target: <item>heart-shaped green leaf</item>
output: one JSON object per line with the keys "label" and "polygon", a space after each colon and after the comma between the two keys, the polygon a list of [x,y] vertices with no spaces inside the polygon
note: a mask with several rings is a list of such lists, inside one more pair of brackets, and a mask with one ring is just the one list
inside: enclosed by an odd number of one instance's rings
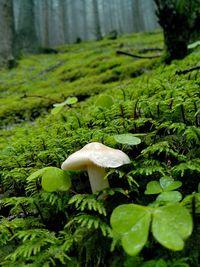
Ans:
{"label": "heart-shaped green leaf", "polygon": [[162,192],[163,191],[161,187],[159,182],[157,181],[152,181],[148,183],[146,189],[147,190],[143,193],[148,194],[158,194]]}
{"label": "heart-shaped green leaf", "polygon": [[70,188],[71,184],[71,181],[67,171],[65,171],[55,167],[50,167],[43,173],[42,178],[42,188],[46,191],[50,192],[59,191],[66,191]]}
{"label": "heart-shaped green leaf", "polygon": [[132,256],[138,254],[146,243],[148,237],[149,229],[151,218],[151,213],[149,208],[143,206],[132,204],[125,204],[117,207],[112,213],[110,222],[114,232],[115,233],[121,236],[122,245],[127,254],[132,255]]}
{"label": "heart-shaped green leaf", "polygon": [[174,179],[170,177],[164,176],[166,177],[162,177],[160,180],[160,184],[163,189],[165,189],[171,185],[174,181]]}
{"label": "heart-shaped green leaf", "polygon": [[137,145],[141,143],[141,139],[137,137],[132,134],[128,134],[130,133],[126,134],[123,134],[115,135],[114,138],[118,143],[122,144],[133,145]]}
{"label": "heart-shaped green leaf", "polygon": [[183,207],[179,204],[171,204],[166,206],[160,207],[156,209],[155,210],[153,214],[152,231],[153,235],[159,243],[168,248],[172,250],[177,251],[182,250],[184,246],[184,241],[192,232],[193,225],[191,216],[187,209]]}
{"label": "heart-shaped green leaf", "polygon": [[178,188],[182,185],[182,182],[178,181],[174,181],[174,179],[170,177],[162,177],[160,180],[160,184],[163,189],[163,191],[170,191],[174,190]]}
{"label": "heart-shaped green leaf", "polygon": [[176,203],[180,201],[181,201],[182,197],[182,194],[180,192],[176,191],[170,191],[168,192],[162,192],[161,195],[160,193],[156,199],[156,201],[163,202],[172,202]]}
{"label": "heart-shaped green leaf", "polygon": [[171,191],[177,189],[182,186],[182,182],[180,181],[174,181],[172,184],[167,187],[164,191]]}

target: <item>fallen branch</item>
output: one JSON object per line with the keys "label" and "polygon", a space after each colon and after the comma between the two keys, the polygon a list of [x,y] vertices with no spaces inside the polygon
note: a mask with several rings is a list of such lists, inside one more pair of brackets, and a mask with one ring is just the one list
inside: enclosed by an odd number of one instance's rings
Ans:
{"label": "fallen branch", "polygon": [[190,68],[182,70],[181,70],[178,71],[178,70],[174,73],[177,75],[185,74],[192,71],[197,70],[199,70],[200,69],[200,65]]}
{"label": "fallen branch", "polygon": [[160,55],[145,56],[142,56],[133,54],[119,50],[116,51],[117,54],[121,54],[129,56],[136,58],[145,59],[150,59],[160,57]]}
{"label": "fallen branch", "polygon": [[144,53],[154,51],[159,51],[159,52],[163,51],[163,48],[154,47],[152,48],[143,48],[139,50],[140,53]]}

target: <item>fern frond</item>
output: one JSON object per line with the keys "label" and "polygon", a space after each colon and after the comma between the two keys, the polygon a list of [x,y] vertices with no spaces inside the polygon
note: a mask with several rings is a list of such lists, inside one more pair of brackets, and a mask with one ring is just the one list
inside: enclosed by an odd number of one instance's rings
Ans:
{"label": "fern frond", "polygon": [[1,235],[0,242],[0,246],[4,245],[16,238],[14,236],[17,231],[21,231],[23,229],[27,229],[31,227],[41,227],[42,225],[37,218],[16,218],[12,220],[6,219],[8,218],[2,218],[0,222],[0,231]]}
{"label": "fern frond", "polygon": [[1,235],[0,242],[0,247],[4,246],[5,245],[9,242],[11,237],[12,237],[12,230],[9,226],[9,222],[5,219],[2,219],[0,225],[0,234],[1,232],[0,237]]}
{"label": "fern frond", "polygon": [[32,195],[36,194],[40,191],[41,187],[41,175],[43,171],[43,169],[40,169],[36,171],[31,174],[27,179],[27,183],[26,190],[27,194]]}
{"label": "fern frond", "polygon": [[11,197],[9,198],[5,198],[2,200],[2,204],[5,206],[14,206],[16,207],[20,205],[20,204],[29,205],[27,204],[32,204],[33,202],[33,198],[29,197]]}
{"label": "fern frond", "polygon": [[186,162],[182,163],[179,163],[181,164],[175,166],[172,168],[172,172],[174,172],[175,176],[177,173],[181,173],[181,176],[182,178],[187,170],[192,171],[200,172],[200,159],[193,159]]}
{"label": "fern frond", "polygon": [[173,133],[182,134],[186,127],[187,126],[183,123],[173,123],[169,125],[168,129],[172,130]]}
{"label": "fern frond", "polygon": [[143,150],[142,150],[141,154],[144,156],[155,155],[153,154],[158,155],[162,154],[160,153],[165,153],[166,156],[172,156],[176,158],[180,157],[179,156],[179,154],[171,148],[169,142],[165,141],[161,141],[163,142],[159,142],[150,146]]}
{"label": "fern frond", "polygon": [[31,229],[27,230],[23,230],[19,231],[15,234],[15,238],[16,237],[23,241],[23,242],[27,240],[28,238],[31,242],[31,240],[36,240],[38,238],[45,239],[43,240],[48,240],[48,242],[52,243],[53,238],[54,240],[55,235],[47,230],[43,229]]}
{"label": "fern frond", "polygon": [[194,142],[196,144],[200,144],[200,129],[194,126],[189,126],[191,127],[188,127],[185,131],[183,135],[189,143],[190,142]]}
{"label": "fern frond", "polygon": [[135,166],[135,170],[132,170],[130,173],[130,174],[135,175],[143,175],[148,176],[153,174],[158,173],[164,176],[165,174],[166,176],[166,168],[165,164],[160,162],[161,161],[150,159],[152,160],[147,160],[143,163],[142,167],[140,164]]}
{"label": "fern frond", "polygon": [[66,196],[60,192],[53,192],[49,193],[49,192],[42,191],[40,195],[41,199],[45,202],[51,205],[52,206],[54,206],[57,211],[61,211],[65,209],[66,209],[67,201],[68,200]]}
{"label": "fern frond", "polygon": [[95,216],[86,214],[81,214],[75,217],[75,221],[79,224],[80,224],[81,227],[85,227],[89,229],[100,229],[103,235],[106,236],[110,235],[111,233],[111,228],[104,222],[99,218]]}
{"label": "fern frond", "polygon": [[10,192],[20,190],[24,190],[24,188],[26,181],[27,173],[28,169],[20,167],[21,168],[14,168],[11,170],[6,170],[2,172],[1,177],[1,182],[3,186],[4,190]]}
{"label": "fern frond", "polygon": [[[72,243],[69,242],[72,238],[68,238],[68,235],[64,235],[60,232],[57,238],[54,233],[44,229],[32,229],[28,230],[22,230],[15,234],[14,238],[19,242],[17,248],[6,257],[4,262],[2,266],[14,266],[13,263],[17,266],[22,266],[27,263],[27,259],[29,264],[33,263],[33,266],[57,266],[57,264],[61,264],[65,266],[70,259],[70,258],[66,253],[71,247]],[[68,246],[64,243],[68,242]]]}
{"label": "fern frond", "polygon": [[24,259],[33,255],[35,255],[41,251],[46,245],[51,244],[55,244],[56,242],[56,238],[54,234],[55,233],[51,233],[47,230],[43,229],[31,229],[29,230],[22,230],[17,232],[17,233],[11,238],[21,240],[22,244],[17,247],[13,253],[9,254],[6,258],[6,260],[16,261],[20,258],[24,258]]}
{"label": "fern frond", "polygon": [[74,204],[77,209],[82,211],[87,210],[92,210],[96,211],[100,214],[106,216],[106,210],[102,201],[95,198],[95,196],[91,195],[82,194],[78,194],[73,196],[72,197],[69,201],[68,204]]}
{"label": "fern frond", "polygon": [[6,207],[8,206],[12,206],[11,211],[10,209],[10,214],[16,214],[22,212],[26,215],[26,214],[30,212],[35,212],[34,199],[30,197],[11,197],[9,198],[4,198],[2,201],[2,205]]}
{"label": "fern frond", "polygon": [[61,246],[63,251],[68,252],[71,247],[72,246],[74,242],[74,238],[73,235],[71,235],[67,233],[67,235],[64,231],[60,233],[64,234],[63,235],[63,239],[64,241],[62,245]]}

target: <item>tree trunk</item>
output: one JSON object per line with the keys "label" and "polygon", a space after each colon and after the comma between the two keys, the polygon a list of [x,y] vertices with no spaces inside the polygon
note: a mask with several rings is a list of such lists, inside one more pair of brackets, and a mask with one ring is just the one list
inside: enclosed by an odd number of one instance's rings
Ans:
{"label": "tree trunk", "polygon": [[14,40],[14,20],[13,15],[12,0],[0,0],[0,50],[0,67],[13,67],[15,63],[14,54],[14,44],[13,46]]}
{"label": "tree trunk", "polygon": [[17,28],[16,26],[17,32],[17,52],[23,51],[24,52],[38,52],[39,47],[36,32],[35,26],[34,9],[34,4],[33,0],[20,0],[19,5],[19,18]]}
{"label": "tree trunk", "polygon": [[184,5],[185,10],[179,10],[172,1],[168,0],[169,1],[163,0],[154,0],[157,6],[157,14],[159,23],[163,29],[164,33],[165,51],[165,59],[164,57],[166,63],[170,63],[174,59],[181,59],[186,56],[188,51],[187,46],[190,38],[190,34],[191,30],[190,25],[191,15],[189,11],[190,10],[189,3],[188,6]]}
{"label": "tree trunk", "polygon": [[93,6],[94,18],[94,22],[95,32],[96,40],[101,40],[102,38],[100,23],[99,12],[98,8],[98,4],[97,0],[93,0]]}

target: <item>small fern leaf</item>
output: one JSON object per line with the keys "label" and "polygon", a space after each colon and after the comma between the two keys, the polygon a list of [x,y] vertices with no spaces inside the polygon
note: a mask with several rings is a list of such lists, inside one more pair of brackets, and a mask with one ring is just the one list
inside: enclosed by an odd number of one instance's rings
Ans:
{"label": "small fern leaf", "polygon": [[95,196],[91,195],[82,195],[78,194],[80,195],[75,195],[69,200],[68,204],[74,204],[76,208],[82,211],[87,210],[92,210],[96,211],[100,214],[106,216],[106,209],[105,209],[103,201],[96,199]]}
{"label": "small fern leaf", "polygon": [[96,229],[100,229],[102,233],[104,236],[108,236],[109,235],[111,231],[109,226],[99,218],[91,215],[85,214],[80,214],[75,218],[76,222],[80,224],[81,227],[85,227],[89,229],[93,229],[92,228]]}

